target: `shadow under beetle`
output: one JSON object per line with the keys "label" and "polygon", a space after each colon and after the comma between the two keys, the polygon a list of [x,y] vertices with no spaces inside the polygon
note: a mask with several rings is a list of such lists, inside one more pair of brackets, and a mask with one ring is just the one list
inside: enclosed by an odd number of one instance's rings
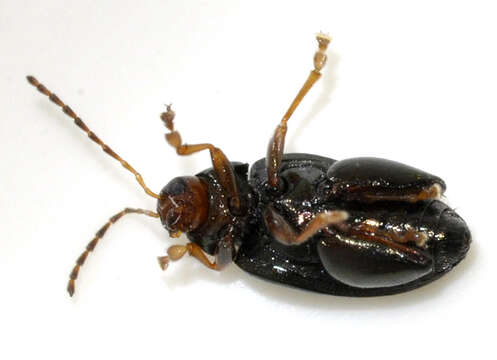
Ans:
{"label": "shadow under beetle", "polygon": [[[245,271],[276,282],[328,294],[350,296],[373,296],[393,294],[411,290],[439,278],[462,260],[468,251],[471,237],[466,223],[448,206],[439,200],[446,187],[442,179],[425,172],[393,161],[375,158],[354,158],[340,161],[309,154],[283,154],[288,120],[308,91],[319,78],[326,61],[325,51],[331,39],[323,34],[317,34],[318,48],[314,56],[314,68],[274,132],[269,144],[266,158],[255,162],[248,175],[248,165],[229,161],[221,150],[209,143],[190,145],[184,144],[173,122],[175,114],[169,105],[160,117],[169,131],[164,137],[179,155],[189,155],[207,149],[210,153],[213,167],[193,176],[176,177],[157,194],[148,188],[139,173],[93,133],[79,117],[53,93],[31,76],[27,80],[62,109],[94,142],[131,172],[148,195],[157,199],[157,211],[127,208],[110,218],[89,243],[71,272],[67,290],[72,297],[80,268],[110,226],[126,214],[137,213],[159,218],[173,239],[186,232],[189,244],[169,246],[168,255],[157,258],[164,271],[171,260],[178,260],[188,253],[211,269],[219,270],[233,261]],[[213,263],[206,254],[214,256]]]}

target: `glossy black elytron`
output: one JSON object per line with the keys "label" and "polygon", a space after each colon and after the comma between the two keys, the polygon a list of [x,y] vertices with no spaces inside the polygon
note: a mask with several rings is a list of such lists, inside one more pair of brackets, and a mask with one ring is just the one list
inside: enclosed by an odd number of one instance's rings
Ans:
{"label": "glossy black elytron", "polygon": [[[463,259],[468,251],[471,237],[466,223],[445,203],[434,199],[413,199],[408,195],[430,188],[442,192],[445,188],[444,182],[439,178],[417,169],[393,161],[371,158],[359,158],[340,161],[309,154],[286,154],[283,159],[281,171],[284,187],[277,193],[268,187],[265,160],[259,160],[252,167],[247,181],[247,165],[236,165],[238,180],[247,194],[249,214],[242,225],[246,230],[240,237],[235,262],[242,269],[257,276],[283,284],[328,294],[357,297],[387,295],[408,291],[433,281],[450,270]],[[346,223],[326,228],[302,244],[294,246],[284,245],[273,238],[264,220],[264,211],[270,205],[297,229],[316,213],[340,209],[350,213]],[[206,177],[212,171],[206,171],[199,175]]]}

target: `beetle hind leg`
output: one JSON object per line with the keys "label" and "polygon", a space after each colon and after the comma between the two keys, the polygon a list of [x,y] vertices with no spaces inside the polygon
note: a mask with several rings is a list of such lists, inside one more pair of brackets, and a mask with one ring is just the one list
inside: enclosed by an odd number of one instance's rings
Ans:
{"label": "beetle hind leg", "polygon": [[301,232],[294,230],[284,217],[277,212],[272,206],[268,206],[264,214],[264,219],[267,227],[275,239],[281,243],[287,245],[297,245],[302,244],[318,232],[332,225],[344,222],[349,217],[347,212],[338,210],[334,211],[327,211],[316,214],[314,218],[308,222]]}
{"label": "beetle hind leg", "polygon": [[424,200],[439,199],[443,194],[446,187],[444,181],[438,177],[415,168],[390,160],[375,158],[352,158],[335,162],[327,171],[327,176],[330,183],[330,195],[349,201],[355,201],[367,203],[387,201],[415,203]]}
{"label": "beetle hind leg", "polygon": [[433,258],[428,251],[421,249],[415,250],[408,246],[392,242],[379,236],[365,233],[353,235],[338,233],[332,233],[320,240],[317,245],[318,254],[324,268],[333,278],[347,285],[360,288],[370,288],[393,287],[414,281],[430,273],[433,267]]}

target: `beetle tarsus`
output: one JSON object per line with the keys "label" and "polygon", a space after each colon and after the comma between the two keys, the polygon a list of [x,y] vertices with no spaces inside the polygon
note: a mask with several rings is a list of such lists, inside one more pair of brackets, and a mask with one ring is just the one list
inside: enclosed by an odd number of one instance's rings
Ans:
{"label": "beetle tarsus", "polygon": [[[222,252],[222,261],[218,265],[218,261],[211,262],[205,254],[201,247],[194,243],[189,243],[185,245],[173,245],[168,248],[167,252],[169,256],[164,256],[158,257],[159,265],[161,266],[162,270],[166,270],[168,266],[170,261],[177,261],[184,257],[186,253],[193,257],[210,269],[215,270],[220,270],[229,262],[225,260],[226,254]],[[217,261],[217,255],[216,258]]]}
{"label": "beetle tarsus", "polygon": [[167,256],[159,256],[157,258],[159,265],[164,272],[168,267],[169,265],[169,257]]}

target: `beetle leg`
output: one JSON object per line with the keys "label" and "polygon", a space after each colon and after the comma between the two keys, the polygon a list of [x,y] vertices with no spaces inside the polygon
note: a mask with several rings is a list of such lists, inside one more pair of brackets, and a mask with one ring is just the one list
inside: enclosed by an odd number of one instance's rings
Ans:
{"label": "beetle leg", "polygon": [[217,254],[215,256],[215,261],[211,262],[199,245],[193,243],[189,243],[185,245],[173,245],[169,247],[167,251],[168,255],[159,257],[158,258],[159,265],[161,266],[162,270],[166,270],[170,260],[175,261],[180,260],[186,253],[195,258],[211,270],[221,270],[232,261],[234,254],[234,248],[231,236],[227,236],[219,242]]}
{"label": "beetle leg", "polygon": [[240,195],[236,181],[234,170],[231,164],[223,152],[218,148],[208,143],[190,145],[182,143],[182,140],[179,132],[174,129],[174,122],[175,112],[172,110],[170,105],[167,105],[167,111],[162,113],[161,118],[167,128],[170,132],[165,135],[167,142],[176,149],[177,154],[185,156],[190,155],[203,150],[209,150],[213,166],[219,181],[224,189],[227,193],[230,203],[230,207],[235,213],[239,213],[241,209]]}
{"label": "beetle leg", "polygon": [[215,256],[215,261],[217,269],[221,270],[232,262],[234,258],[236,253],[233,236],[229,233],[218,242],[217,246],[217,250]]}
{"label": "beetle leg", "polygon": [[[328,273],[334,278],[348,285],[362,288],[389,287],[407,283],[423,277],[432,271],[433,259],[429,252],[419,248],[398,243],[380,234],[372,233],[363,230],[357,231],[342,232],[343,228],[334,233],[330,232],[318,241],[317,248],[321,262]],[[337,228],[342,227],[338,224]]]}
{"label": "beetle leg", "polygon": [[217,265],[216,261],[212,262],[210,261],[203,251],[200,246],[194,243],[189,243],[188,245],[187,243],[188,251],[189,255],[194,257],[195,258],[207,267],[213,270],[220,270],[220,269]]}
{"label": "beetle leg", "polygon": [[276,240],[286,245],[297,245],[301,244],[320,231],[331,225],[340,223],[344,221],[348,218],[348,213],[344,211],[327,211],[316,214],[314,218],[308,223],[300,233],[296,232],[289,223],[285,220],[283,216],[276,212],[272,206],[268,206],[264,215],[264,219],[267,227]]}
{"label": "beetle leg", "polygon": [[211,262],[207,257],[199,246],[193,243],[189,243],[185,245],[173,245],[169,247],[167,251],[168,255],[164,256],[158,257],[159,265],[161,266],[162,270],[166,270],[170,261],[177,261],[181,259],[187,253],[195,258],[201,262],[207,267],[217,271],[216,264]]}
{"label": "beetle leg", "polygon": [[327,176],[330,183],[330,195],[348,201],[356,201],[369,203],[381,201],[393,201],[414,203],[422,200],[437,199],[444,193],[446,186],[442,179],[418,169],[390,160],[375,158],[351,158],[333,163],[327,171]]}
{"label": "beetle leg", "polygon": [[316,38],[319,47],[314,56],[314,68],[310,73],[306,81],[291,104],[287,111],[284,115],[280,123],[277,127],[269,143],[266,159],[266,163],[269,185],[276,189],[280,189],[281,185],[280,186],[279,172],[283,155],[285,138],[287,130],[287,122],[304,97],[314,84],[321,76],[320,72],[326,63],[327,57],[325,53],[326,50],[331,38],[325,34],[319,33]]}
{"label": "beetle leg", "polygon": [[76,262],[76,264],[70,274],[70,278],[68,283],[67,290],[72,297],[75,291],[75,282],[78,277],[79,271],[81,267],[85,262],[90,252],[92,252],[98,243],[100,239],[104,236],[109,227],[116,222],[122,217],[127,214],[134,213],[146,215],[152,217],[157,218],[160,216],[156,213],[148,210],[128,208],[126,208],[110,218],[106,224],[97,232],[95,236],[88,244],[85,250],[79,257]]}
{"label": "beetle leg", "polygon": [[121,163],[122,166],[133,174],[140,185],[148,195],[157,199],[160,197],[150,190],[146,185],[141,175],[127,162],[116,153],[107,145],[94,133],[86,125],[69,106],[63,103],[58,96],[51,92],[33,76],[27,76],[28,82],[35,87],[43,94],[49,97],[52,102],[61,107],[64,113],[73,119],[75,124],[86,133],[89,138],[100,146],[104,152]]}

